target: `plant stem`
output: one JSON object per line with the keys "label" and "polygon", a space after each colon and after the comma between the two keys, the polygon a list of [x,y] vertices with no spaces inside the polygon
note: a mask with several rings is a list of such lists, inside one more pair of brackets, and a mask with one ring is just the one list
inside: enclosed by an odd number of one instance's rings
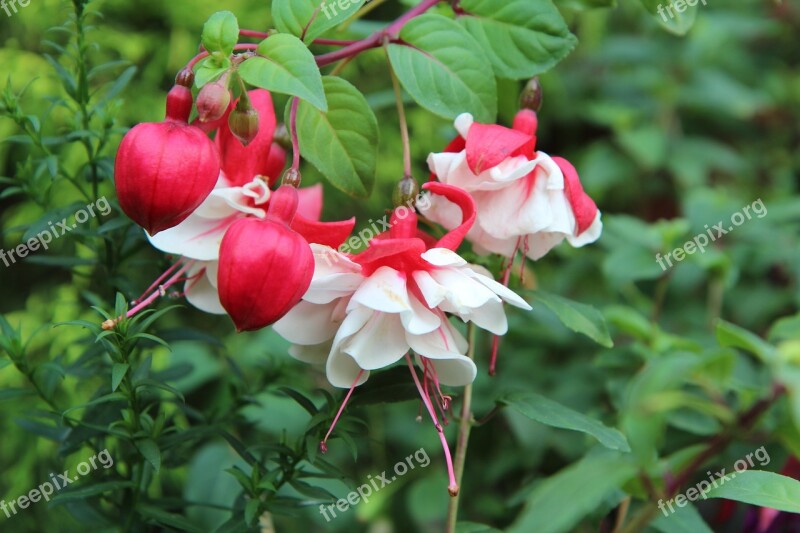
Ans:
{"label": "plant stem", "polygon": [[[454,465],[456,481],[459,486],[462,486],[462,482],[469,438],[474,421],[471,406],[473,387],[471,383],[465,386],[463,396],[461,414],[457,444],[455,455]],[[455,533],[457,524],[459,500],[460,500],[460,490],[458,494],[449,500],[446,524],[446,533]],[[470,322],[468,325],[468,332],[469,346],[467,355],[470,359],[474,358],[476,331],[474,324]]]}
{"label": "plant stem", "polygon": [[293,155],[292,170],[299,170],[300,158],[299,140],[297,130],[297,115],[299,104],[299,99],[295,96],[292,101],[290,116],[290,128],[292,143]]}
{"label": "plant stem", "polygon": [[395,96],[398,115],[400,123],[400,128],[403,150],[404,172],[404,178],[412,177],[412,169],[410,143],[407,121],[402,98],[402,94],[399,82],[390,61],[388,49],[388,39],[385,39],[383,45],[386,52],[386,58]]}

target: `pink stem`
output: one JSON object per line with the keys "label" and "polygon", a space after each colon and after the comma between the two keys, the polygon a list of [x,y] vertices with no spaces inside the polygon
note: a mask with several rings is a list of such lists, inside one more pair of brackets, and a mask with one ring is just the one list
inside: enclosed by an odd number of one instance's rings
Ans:
{"label": "pink stem", "polygon": [[[192,68],[201,60],[209,56],[210,54],[209,52],[204,50],[198,54],[187,63],[186,68]],[[234,50],[254,50],[258,48],[258,44],[250,43],[242,43],[234,46]]]}
{"label": "pink stem", "polygon": [[300,154],[299,142],[296,125],[298,108],[299,104],[299,98],[293,98],[290,114],[290,126],[293,151],[293,157],[292,170],[299,170]]}
{"label": "pink stem", "polygon": [[171,274],[178,266],[183,263],[183,257],[176,262],[156,279],[137,299],[131,302],[135,304],[143,298],[161,283],[161,281]]}
{"label": "pink stem", "polygon": [[425,393],[421,385],[410,356],[407,352],[406,358],[412,377],[429,414],[434,423],[442,445],[444,452],[448,471],[449,483],[448,491],[453,498],[459,493],[459,487],[455,477],[452,460],[448,444],[441,425],[439,424],[438,419],[429,398]]}
{"label": "pink stem", "polygon": [[[500,336],[494,334],[493,338],[491,355],[489,369],[489,375],[493,377],[496,373],[496,369],[500,340]],[[509,264],[505,267],[502,278],[502,282],[504,286],[508,287],[514,259],[520,247],[522,237],[518,238],[513,254],[509,260]],[[523,259],[523,265],[524,263],[524,257]]]}
{"label": "pink stem", "polygon": [[142,309],[148,306],[160,296],[162,292],[162,288],[168,288],[180,279],[184,272],[194,265],[195,260],[189,260],[166,282],[145,299],[140,302],[126,313],[126,318],[129,318],[133,316]]}
{"label": "pink stem", "polygon": [[263,39],[268,38],[269,34],[265,32],[256,31],[254,30],[240,29],[239,33],[241,36],[248,37],[258,38]]}
{"label": "pink stem", "polygon": [[314,39],[313,44],[321,45],[336,46],[349,46],[359,41],[349,40],[325,39]]}

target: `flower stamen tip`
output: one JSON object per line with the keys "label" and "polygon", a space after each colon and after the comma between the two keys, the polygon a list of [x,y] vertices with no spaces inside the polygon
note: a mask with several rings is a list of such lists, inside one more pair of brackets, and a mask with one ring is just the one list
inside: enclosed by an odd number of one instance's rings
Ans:
{"label": "flower stamen tip", "polygon": [[455,497],[458,496],[459,492],[460,489],[458,485],[452,485],[448,487],[448,491],[451,497]]}

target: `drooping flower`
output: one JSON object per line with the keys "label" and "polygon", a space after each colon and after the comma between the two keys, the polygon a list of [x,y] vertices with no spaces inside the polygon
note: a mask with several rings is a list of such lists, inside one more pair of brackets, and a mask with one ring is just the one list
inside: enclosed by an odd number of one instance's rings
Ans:
{"label": "drooping flower", "polygon": [[[214,188],[206,200],[189,216],[177,226],[148,237],[151,243],[160,250],[180,257],[177,263],[163,275],[135,302],[136,306],[129,312],[129,316],[150,303],[172,285],[182,282],[187,301],[199,309],[214,314],[226,314],[218,293],[218,278],[220,245],[226,232],[237,221],[244,218],[266,219],[272,192],[268,186],[277,180],[284,166],[286,154],[281,147],[272,142],[276,122],[271,97],[267,91],[255,90],[249,93],[251,102],[261,115],[261,125],[257,137],[245,148],[228,130],[227,117],[217,123],[219,127],[215,141],[221,149],[222,168]],[[298,200],[297,211],[290,227],[308,241],[337,247],[347,238],[354,225],[354,219],[338,222],[319,223],[323,201],[321,184],[297,190]]]}
{"label": "drooping flower", "polygon": [[[601,215],[594,202],[584,191],[575,168],[563,158],[550,156],[536,149],[536,113],[528,109],[518,112],[513,128],[475,123],[471,115],[463,114],[456,118],[455,126],[460,135],[441,153],[431,153],[428,160],[431,172],[439,181],[467,190],[475,200],[478,220],[466,237],[478,253],[496,253],[512,258],[518,249],[522,249],[530,259],[539,259],[565,238],[572,246],[579,247],[598,240],[602,229]],[[458,225],[458,209],[445,199],[435,197],[430,207],[422,212],[430,219],[450,228]]]}
{"label": "drooping flower", "polygon": [[115,185],[121,209],[135,222],[146,229],[151,236],[182,222],[205,200],[213,188],[220,171],[220,159],[218,149],[201,129],[189,125],[187,121],[191,108],[191,93],[187,87],[176,85],[168,94],[166,118],[163,122],[138,124],[124,136],[119,148],[115,162]]}
{"label": "drooping flower", "polygon": [[[440,391],[439,385],[461,386],[472,382],[476,375],[476,365],[466,354],[468,342],[447,317],[452,315],[499,335],[505,334],[508,326],[503,301],[528,310],[530,306],[512,291],[496,281],[482,268],[470,265],[455,252],[475,219],[474,202],[463,190],[439,183],[428,183],[423,187],[437,195],[443,195],[462,210],[462,223],[438,241],[418,232],[416,214],[404,206],[395,209],[390,220],[390,230],[371,240],[366,250],[354,255],[343,254],[324,246],[313,246],[315,263],[314,277],[302,301],[274,326],[275,330],[293,344],[290,354],[306,362],[325,363],[327,378],[336,387],[352,389],[366,381],[371,371],[387,367],[405,358],[426,407],[440,434],[448,460],[451,493],[457,492],[446,443],[433,404],[447,410],[447,398]],[[424,372],[421,385],[408,354],[411,349],[416,353],[416,363]]]}
{"label": "drooping flower", "polygon": [[308,243],[300,234],[290,228],[297,211],[298,199],[297,189],[288,185],[283,185],[274,193],[265,219],[243,218],[234,222],[225,234],[220,247],[218,277],[220,301],[240,331],[257,330],[273,323],[282,317],[298,303],[310,284],[314,269],[314,259]]}

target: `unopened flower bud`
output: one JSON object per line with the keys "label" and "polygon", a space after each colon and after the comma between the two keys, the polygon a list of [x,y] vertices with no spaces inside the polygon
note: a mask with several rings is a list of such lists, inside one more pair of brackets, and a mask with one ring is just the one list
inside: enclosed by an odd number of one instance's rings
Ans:
{"label": "unopened flower bud", "polygon": [[301,181],[301,175],[298,169],[290,168],[284,172],[281,181],[281,185],[288,185],[295,188],[299,188]]}
{"label": "unopened flower bud", "polygon": [[520,109],[529,109],[538,112],[541,107],[543,99],[542,88],[538,76],[537,76],[528,81],[520,96]]}
{"label": "unopened flower bud", "polygon": [[228,122],[231,133],[246,147],[257,135],[259,130],[259,114],[257,110],[250,105],[249,100],[241,97],[236,106],[229,116]]}
{"label": "unopened flower bud", "polygon": [[397,185],[393,193],[393,203],[395,207],[405,206],[408,207],[414,207],[417,198],[419,194],[419,188],[415,179],[411,176],[407,174]]}
{"label": "unopened flower bud", "polygon": [[225,80],[220,80],[216,82],[207,84],[199,92],[197,98],[197,108],[199,117],[201,122],[209,122],[217,120],[223,116],[228,109],[231,100],[231,96]]}
{"label": "unopened flower bud", "polygon": [[193,103],[193,97],[190,89],[176,83],[167,95],[166,104],[166,119],[187,123],[190,115]]}
{"label": "unopened flower bud", "polygon": [[195,75],[193,70],[189,67],[185,67],[178,73],[175,79],[175,84],[178,85],[189,88],[191,88],[194,82]]}

